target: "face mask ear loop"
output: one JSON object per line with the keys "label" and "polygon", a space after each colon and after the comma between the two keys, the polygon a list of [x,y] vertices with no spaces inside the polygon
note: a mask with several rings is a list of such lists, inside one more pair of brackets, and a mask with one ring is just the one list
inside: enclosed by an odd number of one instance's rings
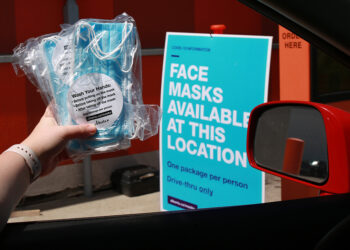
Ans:
{"label": "face mask ear loop", "polygon": [[[103,34],[96,36],[96,34],[93,28],[90,24],[86,22],[82,22],[80,26],[85,26],[88,30],[88,38],[91,42],[87,48],[90,48],[92,52],[95,56],[97,58],[100,60],[104,60],[115,59],[119,57],[121,55],[111,56],[123,49],[124,44],[130,35],[133,30],[133,25],[131,22],[131,26],[129,30],[128,29],[128,23],[126,22],[124,23],[124,27],[122,32],[123,34],[122,40],[118,46],[113,50],[109,52],[103,52],[98,43],[98,41],[102,38]],[[135,49],[131,52],[132,56],[132,61],[133,63],[133,58],[136,51],[136,49]],[[80,27],[78,33],[77,31],[77,36],[81,38],[86,41],[87,40],[80,36]],[[132,66],[132,64],[126,71],[122,69],[123,72],[129,72]]]}
{"label": "face mask ear loop", "polygon": [[[138,47],[138,41],[136,38],[135,44],[130,53],[131,61],[130,65],[127,67],[123,65],[119,65],[121,64],[117,61],[116,61],[119,66],[120,70],[124,73],[128,73],[132,69],[134,61],[134,57]],[[125,22],[125,25],[123,31],[124,37],[122,41],[119,45],[120,46],[124,44],[126,40],[130,35],[130,34],[133,30],[133,24],[131,23],[130,22],[131,26],[128,32],[129,33],[126,33],[127,25],[129,23]],[[118,56],[106,58],[109,59],[115,59],[119,57],[121,55],[119,54]],[[111,54],[116,53],[112,51]],[[125,57],[125,61],[127,60]],[[125,47],[121,48],[122,49]]]}
{"label": "face mask ear loop", "polygon": [[[60,37],[58,36],[51,36],[53,37],[49,37],[45,38],[41,41],[39,47],[40,45],[40,50],[39,50],[42,55],[41,54],[41,58],[45,58],[43,51],[44,53],[44,46],[46,42],[52,42],[56,44],[57,44],[58,41]],[[47,65],[44,70],[43,69],[42,75],[45,75],[48,69],[48,65]],[[52,86],[52,84],[49,84],[50,90],[53,91]],[[47,61],[46,64],[48,64],[49,63]],[[51,60],[52,62],[52,59]]]}
{"label": "face mask ear loop", "polygon": [[120,43],[115,49],[109,52],[103,52],[98,44],[99,43],[95,43],[93,49],[95,49],[95,52],[99,53],[100,55],[95,57],[101,60],[111,59],[115,59],[119,57],[121,55],[111,56],[123,49],[125,42],[130,35],[133,29],[133,25],[131,22],[131,26],[129,30],[127,32],[128,27],[128,23],[126,22],[124,22],[124,27],[122,33],[123,33],[121,42]]}
{"label": "face mask ear loop", "polygon": [[[44,51],[44,46],[46,43],[47,42],[52,42],[56,44],[59,41],[60,37],[55,35],[55,36],[45,38],[40,42],[39,47],[40,58],[43,58],[41,59],[46,61],[45,62],[46,65],[42,73],[42,75],[43,75],[47,74],[48,68],[49,67],[48,64],[49,63],[46,59]],[[43,84],[45,85],[41,87],[46,90],[50,96],[47,100],[47,101],[55,110],[55,116],[57,120],[57,111],[56,101],[54,97],[55,96],[53,86],[51,82],[51,78],[47,76],[47,80],[51,83],[47,84]],[[52,63],[52,58],[51,61]],[[46,77],[41,77],[44,78]]]}
{"label": "face mask ear loop", "polygon": [[130,67],[125,70],[124,71],[123,67],[120,67],[122,72],[124,73],[128,73],[132,68],[134,61],[134,57],[137,50],[138,45],[138,41],[136,39],[135,45],[132,50],[131,53],[130,58],[131,56],[131,62],[129,66]]}

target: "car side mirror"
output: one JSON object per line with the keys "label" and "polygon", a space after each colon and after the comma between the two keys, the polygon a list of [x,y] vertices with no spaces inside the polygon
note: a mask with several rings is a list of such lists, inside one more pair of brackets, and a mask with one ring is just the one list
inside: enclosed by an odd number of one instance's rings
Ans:
{"label": "car side mirror", "polygon": [[272,174],[317,188],[330,193],[345,193],[350,192],[350,173],[349,169],[350,163],[350,113],[327,105],[309,102],[287,101],[266,103],[258,106],[251,113],[248,127],[247,146],[247,151],[249,163],[255,168]]}

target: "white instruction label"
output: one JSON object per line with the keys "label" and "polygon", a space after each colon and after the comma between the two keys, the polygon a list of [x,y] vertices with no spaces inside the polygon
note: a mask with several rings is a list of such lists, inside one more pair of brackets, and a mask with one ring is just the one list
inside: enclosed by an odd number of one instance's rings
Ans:
{"label": "white instruction label", "polygon": [[122,111],[123,105],[123,98],[121,90],[118,84],[110,77],[104,74],[96,73],[90,73],[82,76],[75,81],[68,92],[69,110],[73,120],[79,124],[94,123],[98,129],[111,127],[119,117]]}
{"label": "white instruction label", "polygon": [[72,80],[73,74],[73,58],[72,41],[72,37],[71,35],[69,36],[63,36],[59,39],[56,42],[56,46],[53,52],[52,57],[52,62],[53,68],[56,74],[61,80],[64,84],[69,84],[69,81]]}

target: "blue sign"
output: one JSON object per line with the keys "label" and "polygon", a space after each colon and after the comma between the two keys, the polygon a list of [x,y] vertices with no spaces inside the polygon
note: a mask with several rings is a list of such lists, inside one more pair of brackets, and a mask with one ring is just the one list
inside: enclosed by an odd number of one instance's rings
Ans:
{"label": "blue sign", "polygon": [[263,173],[252,168],[248,162],[246,150],[246,141],[247,127],[250,113],[253,108],[267,100],[267,92],[272,38],[259,36],[213,35],[205,34],[175,33],[167,33],[163,69],[161,106],[163,110],[163,115],[160,132],[161,198],[161,205],[163,210],[195,209],[261,203],[264,199],[264,177]]}

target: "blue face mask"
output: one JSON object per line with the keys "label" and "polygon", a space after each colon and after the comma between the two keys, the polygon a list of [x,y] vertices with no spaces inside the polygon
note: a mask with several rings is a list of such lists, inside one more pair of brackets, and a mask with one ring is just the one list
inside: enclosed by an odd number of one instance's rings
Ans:
{"label": "blue face mask", "polygon": [[79,21],[71,32],[64,36],[47,38],[43,44],[43,50],[47,60],[56,107],[57,115],[61,124],[72,124],[95,123],[98,132],[91,138],[87,140],[72,140],[68,147],[72,154],[97,150],[106,151],[111,147],[125,148],[129,146],[129,140],[134,134],[134,122],[129,111],[132,103],[134,78],[133,73],[134,56],[137,51],[138,42],[133,24],[128,22],[122,23],[104,23]]}

